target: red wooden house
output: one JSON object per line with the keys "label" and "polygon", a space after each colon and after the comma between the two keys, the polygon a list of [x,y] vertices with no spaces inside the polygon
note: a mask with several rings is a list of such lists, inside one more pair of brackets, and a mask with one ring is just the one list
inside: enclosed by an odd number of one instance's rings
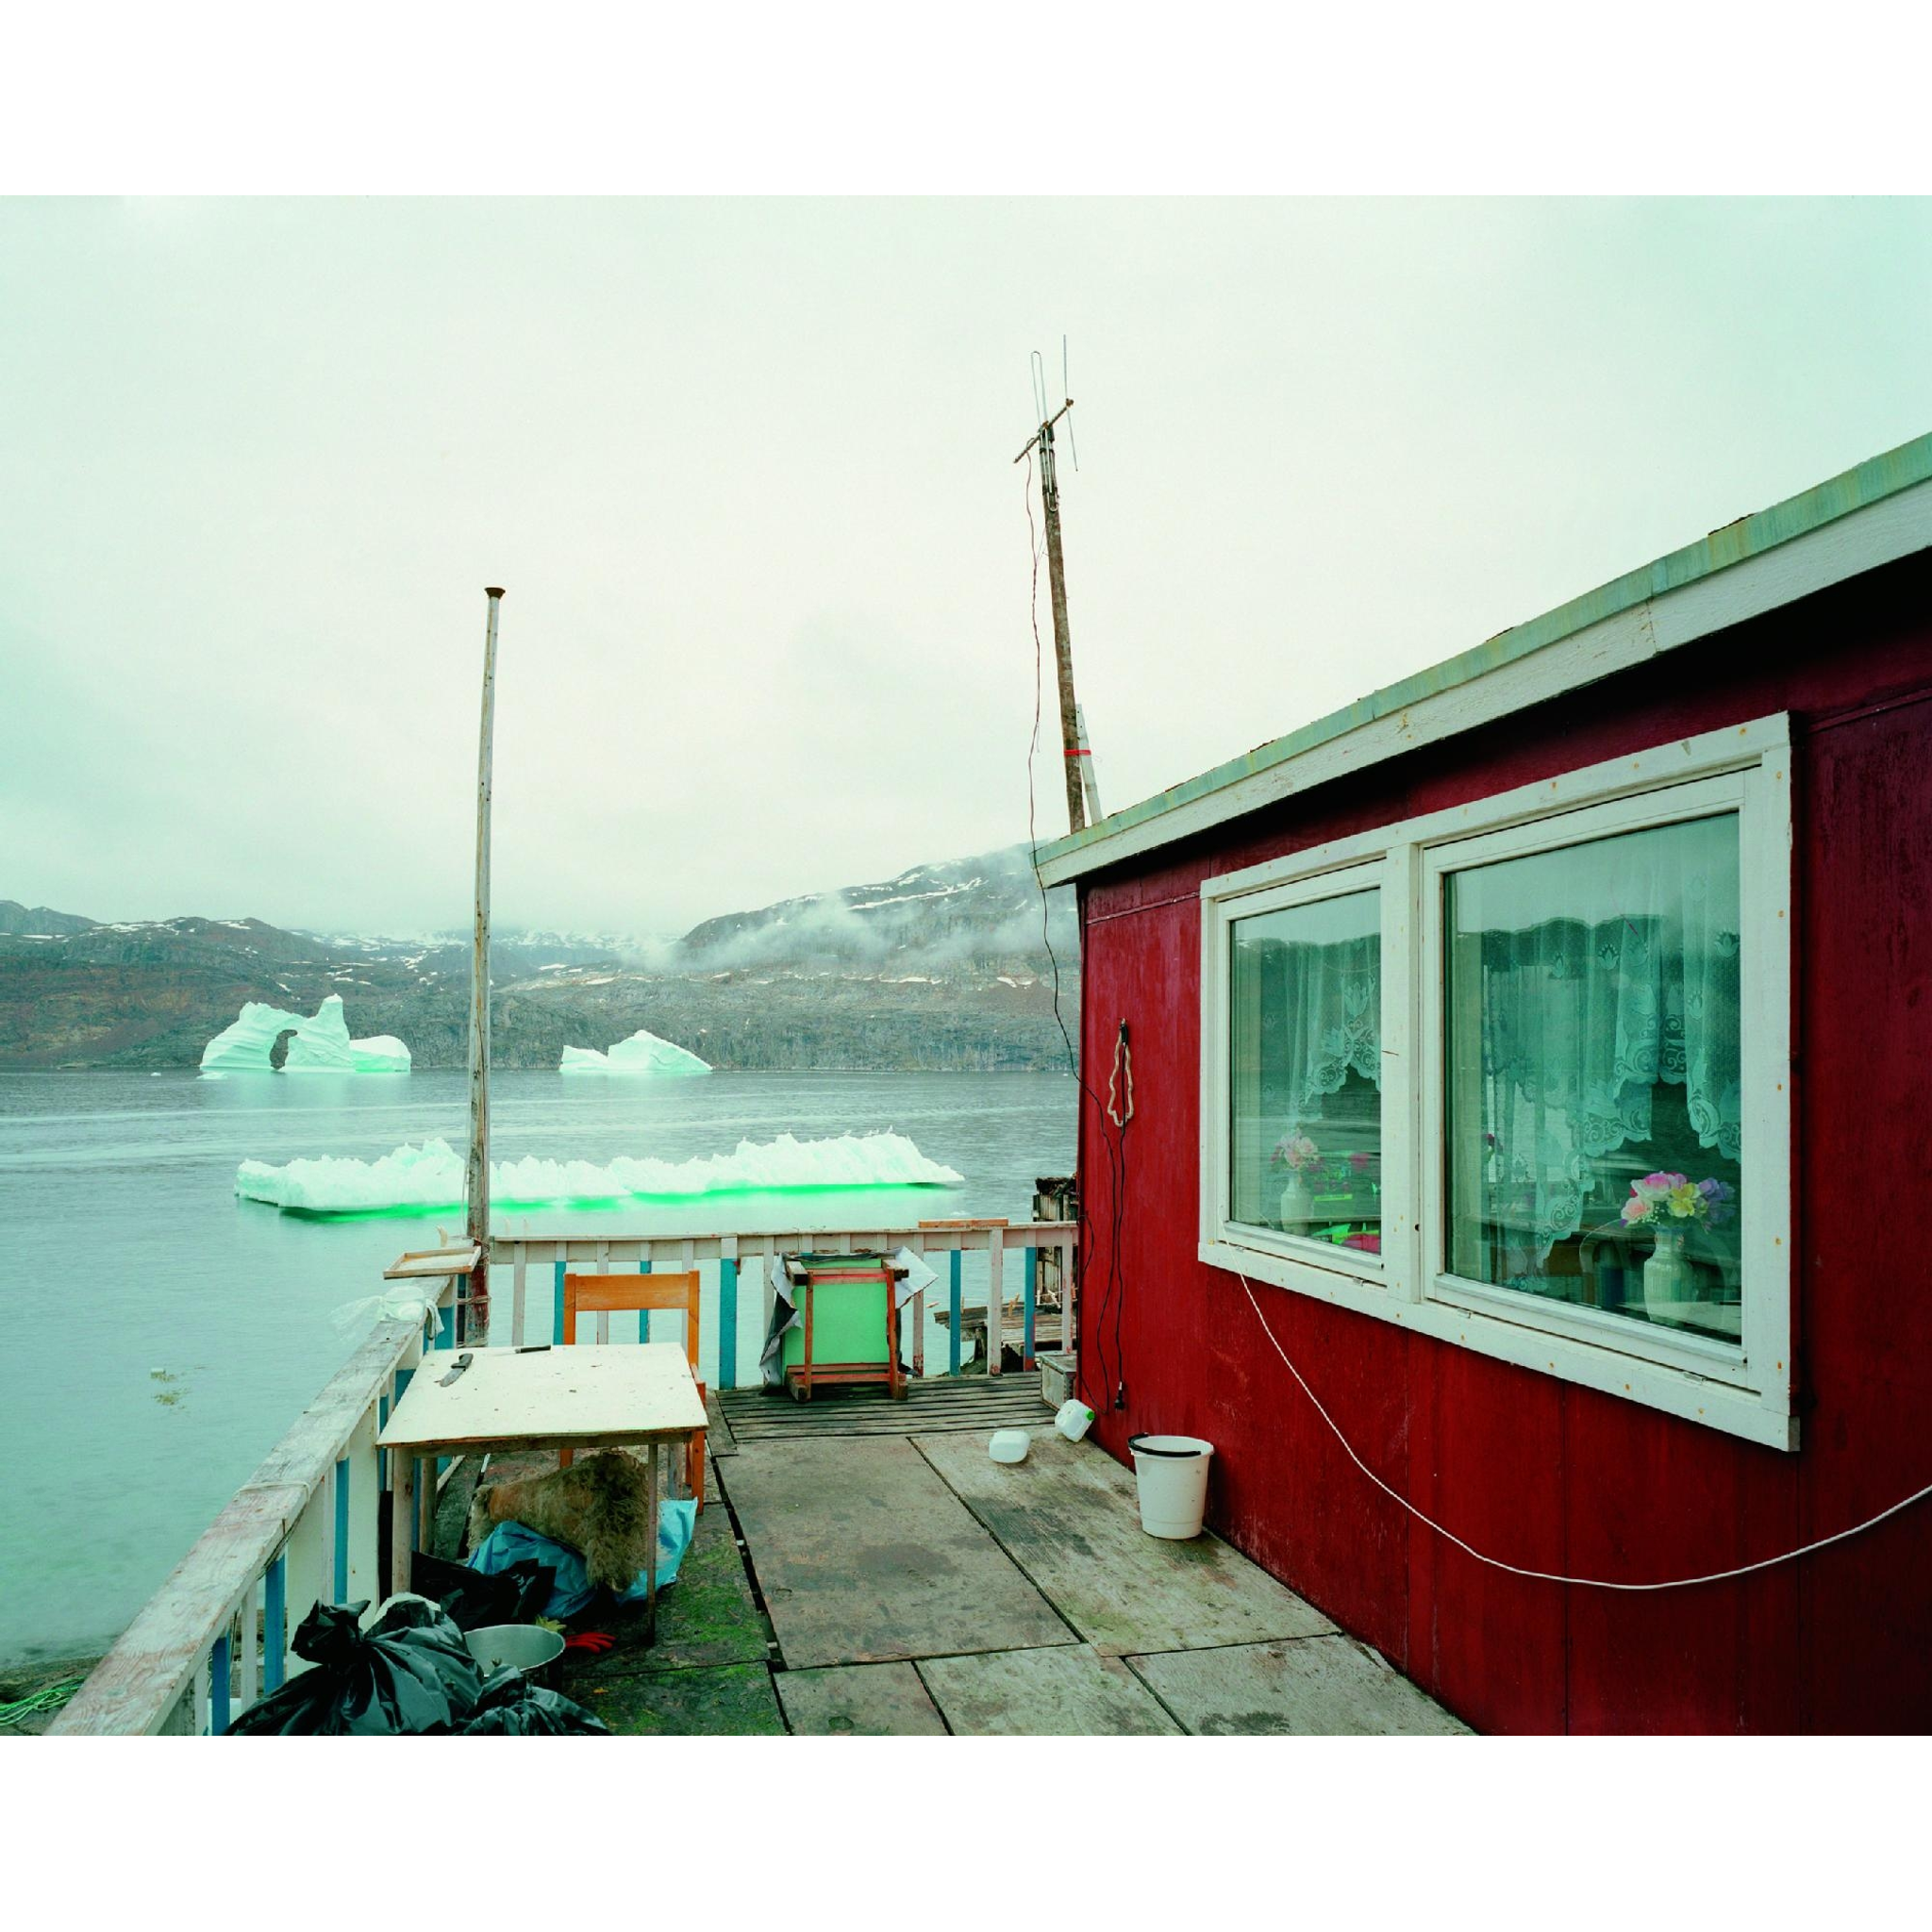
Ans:
{"label": "red wooden house", "polygon": [[[1649,565],[1433,669],[1041,850],[1043,879],[1077,882],[1082,925],[1083,1389],[1113,1454],[1142,1430],[1212,1440],[1209,1524],[1476,1726],[1495,1730],[1932,1730],[1932,1497],[1795,1560],[1704,1582],[1848,1531],[1932,1482],[1932,1250],[1915,1232],[1932,1196],[1932,441],[1928,436]],[[1124,1022],[1136,1111],[1116,1130],[1105,1107]]]}

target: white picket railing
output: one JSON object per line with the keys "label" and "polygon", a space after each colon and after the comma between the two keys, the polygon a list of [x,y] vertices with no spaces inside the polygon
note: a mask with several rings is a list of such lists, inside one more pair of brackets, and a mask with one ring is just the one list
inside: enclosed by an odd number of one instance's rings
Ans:
{"label": "white picket railing", "polygon": [[[389,1474],[375,1436],[423,1357],[427,1316],[399,1315],[381,1320],[193,1546],[48,1729],[50,1735],[221,1734],[249,1704],[281,1686],[290,1671],[289,1638],[313,1605],[381,1598],[377,1540]],[[442,1316],[435,1346],[452,1344],[458,1280],[421,1284]]]}
{"label": "white picket railing", "polygon": [[[1076,1222],[969,1221],[894,1226],[658,1236],[640,1231],[590,1236],[511,1233],[491,1236],[488,1340],[494,1345],[561,1341],[564,1274],[698,1269],[707,1319],[703,1366],[713,1386],[727,1389],[757,1382],[757,1357],[741,1346],[741,1297],[745,1268],[753,1268],[763,1318],[756,1331],[762,1337],[773,1307],[768,1266],[774,1256],[803,1252],[894,1254],[904,1247],[926,1257],[941,1279],[908,1303],[902,1316],[902,1353],[918,1375],[925,1373],[926,1294],[935,1295],[945,1311],[949,1374],[961,1371],[963,1318],[983,1307],[987,1327],[987,1374],[998,1374],[1009,1323],[1024,1366],[1032,1366],[1041,1308],[1058,1314],[1057,1349],[1070,1353],[1074,1345]],[[598,1316],[597,1341],[610,1340],[608,1314]]]}

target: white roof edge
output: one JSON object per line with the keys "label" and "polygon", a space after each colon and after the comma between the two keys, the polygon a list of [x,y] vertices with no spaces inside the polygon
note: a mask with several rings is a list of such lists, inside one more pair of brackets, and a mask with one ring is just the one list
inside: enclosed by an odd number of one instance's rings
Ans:
{"label": "white roof edge", "polygon": [[[1614,613],[1399,707],[1362,719],[1324,736],[1322,724],[1307,728],[1317,742],[1193,795],[1130,808],[1116,830],[1102,824],[1042,851],[1038,871],[1043,886],[1060,885],[1194,835],[1324,783],[1542,702],[1932,546],[1932,478],[1927,478],[1675,588],[1643,597]],[[1174,789],[1184,795],[1203,781]]]}

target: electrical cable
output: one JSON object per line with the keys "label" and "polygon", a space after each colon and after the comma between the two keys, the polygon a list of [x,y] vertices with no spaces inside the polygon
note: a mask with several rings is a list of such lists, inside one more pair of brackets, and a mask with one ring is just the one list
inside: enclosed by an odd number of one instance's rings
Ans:
{"label": "electrical cable", "polygon": [[1563,1575],[1510,1563],[1479,1551],[1423,1511],[1373,1471],[1352,1446],[1276,1339],[1259,1307],[1246,1275],[1238,1274],[1258,1324],[1294,1379],[1351,1460],[1373,1484],[1434,1532],[1485,1566],[1525,1578],[1578,1587],[1630,1592],[1648,1592],[1696,1587],[1736,1578],[1774,1568],[1854,1537],[1932,1494],[1932,1482],[1859,1524],[1771,1557],[1714,1573],[1651,1582],[1628,1582],[1592,1577]]}

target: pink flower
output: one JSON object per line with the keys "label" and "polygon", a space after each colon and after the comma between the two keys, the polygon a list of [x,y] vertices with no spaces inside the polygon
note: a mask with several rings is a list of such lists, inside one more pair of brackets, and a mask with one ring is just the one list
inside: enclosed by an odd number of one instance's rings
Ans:
{"label": "pink flower", "polygon": [[1285,1136],[1278,1141],[1271,1157],[1271,1166],[1278,1171],[1284,1169],[1296,1173],[1319,1173],[1324,1165],[1319,1148],[1307,1134],[1296,1132]]}

